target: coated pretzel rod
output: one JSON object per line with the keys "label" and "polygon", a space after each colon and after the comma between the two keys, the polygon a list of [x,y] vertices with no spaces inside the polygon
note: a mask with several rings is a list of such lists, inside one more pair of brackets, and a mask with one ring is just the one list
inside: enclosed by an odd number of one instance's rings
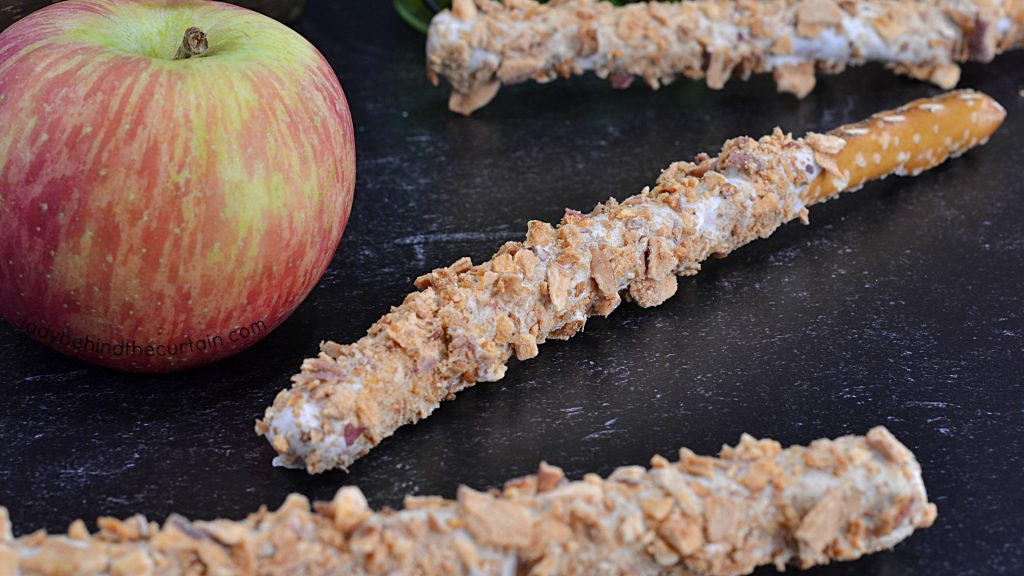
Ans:
{"label": "coated pretzel rod", "polygon": [[441,12],[431,22],[427,44],[427,75],[436,86],[442,76],[453,86],[448,108],[467,115],[489,103],[502,86],[531,79],[542,82],[592,71],[621,89],[638,76],[654,89],[679,77],[705,78],[709,88],[720,89],[732,77],[748,78],[754,72],[773,72],[779,91],[805,97],[815,86],[815,69],[836,73],[848,66],[876,60],[902,73],[951,89],[958,83],[960,72],[957,62],[972,60],[988,62],[1001,52],[1024,44],[1024,0],[700,0],[677,3],[650,2],[617,6],[596,0],[555,0],[543,5],[530,0],[453,0],[452,9]]}
{"label": "coated pretzel rod", "polygon": [[699,155],[696,163],[676,162],[660,175],[657,185],[619,203],[612,199],[589,214],[568,210],[557,228],[531,220],[525,242],[507,242],[490,261],[474,266],[467,257],[416,279],[416,291],[370,328],[367,335],[352,345],[323,343],[318,357],[305,360],[290,389],[282,390],[255,429],[279,452],[274,465],[305,468],[310,473],[346,467],[400,427],[428,416],[445,399],[478,381],[495,381],[503,377],[511,354],[522,360],[533,358],[546,338],[567,339],[582,329],[589,315],[608,316],[625,297],[644,307],[659,305],[677,291],[677,276],[697,274],[701,262],[713,254],[722,256],[759,237],[767,237],[783,223],[799,218],[806,223],[806,207],[890,174],[915,175],[984,142],[1002,122],[1006,110],[985,94],[960,91],[918,101],[825,134],[810,133],[799,140],[779,131],[758,141],[744,136],[728,141],[717,158]]}
{"label": "coated pretzel rod", "polygon": [[777,442],[743,436],[736,448],[724,447],[720,458],[702,457],[682,448],[677,463],[655,455],[648,468],[633,465],[617,469],[606,480],[589,473],[580,481],[568,482],[559,468],[542,463],[537,474],[506,482],[503,491],[478,492],[463,485],[454,501],[435,497],[406,497],[404,510],[372,512],[358,487],[342,487],[331,502],[310,503],[295,493],[275,513],[263,509],[242,521],[191,522],[174,514],[161,527],[138,515],[123,521],[101,517],[97,534],[91,536],[80,520],[71,525],[66,536],[48,536],[42,531],[13,540],[6,510],[0,507],[0,575],[110,574],[114,575],[247,574],[303,576],[308,574],[383,575],[499,574],[536,576],[694,574],[725,576],[747,574],[759,565],[773,564],[781,569],[788,563],[805,568],[835,560],[848,560],[891,547],[934,521],[937,509],[928,500],[919,465],[911,452],[881,426],[862,436],[850,436],[782,449]]}

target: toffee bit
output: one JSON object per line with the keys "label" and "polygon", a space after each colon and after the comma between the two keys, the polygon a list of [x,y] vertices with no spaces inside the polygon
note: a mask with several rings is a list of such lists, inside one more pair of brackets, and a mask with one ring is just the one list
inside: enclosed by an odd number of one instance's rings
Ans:
{"label": "toffee bit", "polygon": [[507,242],[489,261],[474,265],[466,258],[417,280],[417,290],[376,323],[361,340],[349,345],[322,344],[320,356],[305,360],[290,389],[281,392],[255,429],[270,441],[279,454],[275,465],[304,468],[311,473],[347,467],[400,427],[429,416],[440,404],[471,384],[502,379],[511,355],[522,361],[536,357],[545,340],[568,338],[584,329],[589,316],[608,316],[626,299],[644,307],[659,305],[678,290],[677,276],[693,275],[710,255],[723,256],[795,219],[808,223],[807,207],[890,174],[917,174],[986,141],[1006,115],[996,101],[980,93],[962,91],[920,101],[829,132],[795,139],[779,130],[759,140],[743,137],[727,141],[717,159],[701,154],[695,163],[679,162],[664,170],[653,188],[619,202],[609,202],[588,214],[569,210],[559,227],[531,221],[525,242]]}
{"label": "toffee bit", "polygon": [[[807,567],[846,560],[887,549],[933,523],[938,510],[928,500],[919,464],[912,453],[881,426],[862,436],[849,436],[783,449],[775,442],[745,436],[735,448],[724,447],[720,460],[681,450],[681,455],[709,463],[706,471],[696,474],[684,463],[654,456],[651,468],[624,466],[605,478],[589,473],[580,481],[567,482],[559,468],[542,463],[537,474],[508,481],[502,493],[459,488],[456,501],[435,497],[407,497],[404,510],[371,511],[358,487],[342,487],[331,502],[314,502],[293,493],[276,512],[263,509],[241,521],[191,522],[177,515],[143,533],[102,532],[91,536],[78,520],[66,536],[39,532],[13,539],[8,533],[6,509],[0,507],[0,572],[28,576],[53,576],[59,574],[260,574],[266,576],[337,574],[352,576],[479,574],[703,574],[707,576],[740,576],[762,565]],[[847,461],[851,464],[836,474],[824,473],[806,463],[828,459]]]}

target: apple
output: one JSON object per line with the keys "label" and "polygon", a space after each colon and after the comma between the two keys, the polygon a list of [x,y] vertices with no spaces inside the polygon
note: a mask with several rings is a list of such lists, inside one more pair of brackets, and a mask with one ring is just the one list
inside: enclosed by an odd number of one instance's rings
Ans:
{"label": "apple", "polygon": [[233,5],[201,0],[71,0],[41,9],[0,33],[0,315],[33,337],[61,352],[109,367],[138,372],[165,372],[201,365],[241,351],[280,325],[310,292],[330,263],[348,220],[355,182],[355,149],[350,112],[339,81],[321,54],[296,32],[270,18]]}

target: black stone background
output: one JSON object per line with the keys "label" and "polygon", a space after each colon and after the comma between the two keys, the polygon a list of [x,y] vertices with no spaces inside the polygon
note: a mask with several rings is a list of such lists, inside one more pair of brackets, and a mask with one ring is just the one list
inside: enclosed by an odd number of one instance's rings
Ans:
{"label": "black stone background", "polygon": [[1010,118],[988,145],[914,179],[891,178],[812,210],[810,227],[794,223],[681,281],[678,295],[654,310],[625,305],[607,320],[595,319],[572,341],[546,343],[533,361],[513,362],[504,380],[469,389],[422,423],[402,429],[350,469],[316,476],[270,467],[273,449],[253,432],[253,422],[322,338],[351,342],[408,292],[416,275],[466,255],[485,260],[506,240],[521,239],[530,218],[558,221],[565,207],[587,210],[610,195],[622,199],[651,183],[669,162],[716,150],[729,136],[767,134],[776,124],[795,133],[829,128],[940,91],[871,66],[824,78],[803,102],[777,93],[764,75],[714,91],[684,80],[654,93],[642,84],[617,92],[594,77],[506,88],[492,104],[467,120],[446,111],[447,90],[431,88],[424,75],[423,37],[400,21],[387,1],[312,1],[296,28],[324,52],[347,90],[357,132],[358,178],[353,218],[329,271],[293,317],[261,343],[232,359],[182,374],[145,377],[99,369],[48,350],[6,325],[0,327],[0,496],[20,535],[39,528],[62,532],[73,518],[140,513],[162,521],[172,510],[193,518],[240,518],[263,503],[276,508],[290,491],[328,500],[341,484],[359,484],[374,506],[398,506],[406,493],[453,496],[459,482],[482,489],[534,470],[541,458],[560,465],[573,477],[646,462],[655,453],[672,456],[681,445],[709,454],[746,432],[792,444],[887,426],[918,454],[939,521],[890,552],[811,571],[810,575],[1019,574],[1024,567],[1024,457],[1022,281],[1024,277],[1024,96],[1024,51],[1002,56],[990,65],[965,65],[962,86],[985,90],[1006,105]]}

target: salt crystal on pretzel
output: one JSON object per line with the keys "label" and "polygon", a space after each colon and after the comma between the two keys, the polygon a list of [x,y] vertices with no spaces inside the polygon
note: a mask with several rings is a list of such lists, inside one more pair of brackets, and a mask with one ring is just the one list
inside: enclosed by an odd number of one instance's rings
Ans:
{"label": "salt crystal on pretzel", "polygon": [[727,141],[717,159],[702,154],[693,162],[675,162],[662,173],[655,186],[621,202],[610,200],[588,214],[567,210],[558,228],[536,220],[529,223],[525,242],[507,242],[491,260],[474,266],[467,257],[416,279],[416,291],[376,323],[361,340],[349,345],[323,343],[319,356],[305,360],[290,389],[282,390],[255,429],[279,452],[275,465],[304,468],[311,473],[346,467],[400,427],[430,415],[441,402],[474,383],[502,379],[511,355],[523,361],[538,355],[538,345],[549,339],[566,339],[582,330],[589,316],[608,316],[625,298],[645,307],[659,305],[677,291],[677,277],[696,274],[705,258],[728,253],[794,219],[807,220],[807,207],[890,174],[915,175],[985,142],[1006,117],[1004,108],[984,94],[961,90],[917,102],[829,132],[796,139],[779,131],[759,140],[743,137]]}

